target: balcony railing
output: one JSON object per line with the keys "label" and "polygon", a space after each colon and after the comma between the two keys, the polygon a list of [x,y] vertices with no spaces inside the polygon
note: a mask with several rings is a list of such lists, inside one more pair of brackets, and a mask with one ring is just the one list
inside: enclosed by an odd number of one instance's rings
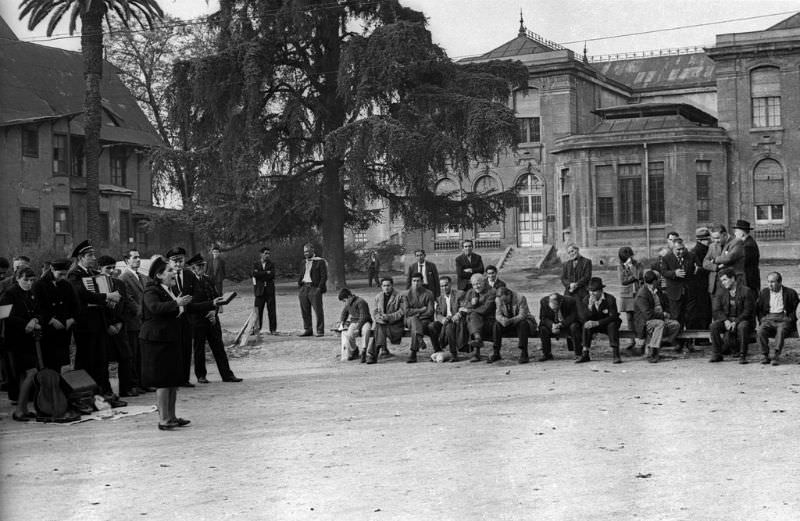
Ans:
{"label": "balcony railing", "polygon": [[754,232],[754,236],[757,240],[762,241],[772,241],[785,240],[785,228],[764,228],[762,229],[756,229]]}
{"label": "balcony railing", "polygon": [[601,62],[629,60],[631,59],[648,58],[701,53],[705,50],[701,47],[693,46],[695,47],[669,48],[633,52],[617,53],[613,54],[588,56],[588,61],[592,63]]}

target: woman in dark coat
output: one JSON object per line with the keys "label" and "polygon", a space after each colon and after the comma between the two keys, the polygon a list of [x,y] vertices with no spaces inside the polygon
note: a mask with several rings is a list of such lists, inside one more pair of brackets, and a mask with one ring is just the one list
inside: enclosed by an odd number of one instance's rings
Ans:
{"label": "woman in dark coat", "polygon": [[60,373],[62,366],[70,364],[70,345],[72,334],[72,327],[75,323],[78,310],[78,302],[72,286],[66,278],[72,262],[67,259],[53,260],[48,269],[34,285],[32,291],[38,304],[42,328],[41,344],[44,367]]}
{"label": "woman in dark coat", "polygon": [[[189,421],[176,416],[175,410],[177,389],[183,382],[181,359],[181,328],[179,318],[193,298],[189,295],[178,297],[172,289],[175,283],[175,271],[164,259],[159,257],[152,261],[149,273],[151,281],[145,289],[143,297],[143,322],[139,334],[142,363],[142,385],[157,388],[156,395],[160,418],[159,430],[170,430],[188,425]],[[214,303],[208,302],[206,311],[214,310]]]}
{"label": "woman in dark coat", "polygon": [[11,305],[10,315],[5,320],[5,342],[10,355],[13,371],[19,377],[20,387],[16,409],[12,414],[13,419],[17,421],[28,421],[36,416],[27,409],[33,385],[33,380],[36,373],[37,363],[36,345],[34,335],[41,332],[39,308],[32,289],[36,276],[35,272],[29,267],[18,268],[14,276],[15,284],[5,292],[0,300],[0,305]]}

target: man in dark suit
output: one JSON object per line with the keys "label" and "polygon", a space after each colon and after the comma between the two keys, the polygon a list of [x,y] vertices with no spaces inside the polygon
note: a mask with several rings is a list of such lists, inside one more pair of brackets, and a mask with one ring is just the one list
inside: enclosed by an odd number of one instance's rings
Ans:
{"label": "man in dark suit", "polygon": [[669,301],[669,311],[672,319],[677,320],[683,328],[687,319],[687,307],[690,283],[694,278],[698,262],[692,253],[688,251],[682,239],[674,238],[672,250],[665,255],[662,262],[664,269],[661,274],[666,281],[666,294]]}
{"label": "man in dark suit", "polygon": [[142,360],[139,339],[139,334],[142,322],[142,311],[144,290],[148,282],[147,276],[139,272],[141,264],[140,253],[135,249],[131,249],[125,254],[124,261],[126,265],[121,271],[119,277],[125,286],[130,308],[134,311],[126,320],[125,327],[128,337],[128,342],[131,352],[132,382],[139,392],[154,392],[154,388],[142,386],[141,381]]}
{"label": "man in dark suit", "polygon": [[689,292],[686,309],[686,329],[707,329],[711,321],[711,307],[710,296],[708,292],[708,273],[702,265],[708,251],[710,242],[710,232],[707,227],[701,227],[696,230],[696,243],[690,251],[694,254],[696,261],[696,267],[695,276],[689,280]]}
{"label": "man in dark suit", "polygon": [[741,219],[736,221],[733,227],[733,231],[736,238],[742,241],[744,252],[744,277],[745,283],[754,293],[758,294],[761,289],[760,284],[760,272],[759,268],[760,254],[758,246],[754,238],[750,235],[751,227],[749,222]]}
{"label": "man in dark suit", "polygon": [[[207,373],[205,361],[207,341],[218,369],[219,374],[223,382],[239,382],[243,380],[235,376],[230,367],[222,338],[221,328],[217,314],[218,308],[209,311],[194,313],[193,324],[193,341],[194,371],[198,382],[202,384],[208,384]],[[206,274],[206,264],[204,259],[200,254],[196,254],[186,263],[197,278],[193,299],[199,302],[217,302],[218,295],[213,282]]]}
{"label": "man in dark suit", "polygon": [[590,260],[580,255],[580,248],[575,244],[571,244],[567,246],[568,259],[564,264],[562,270],[561,282],[565,289],[564,295],[575,297],[579,302],[585,299],[588,294],[587,285],[592,275],[592,264]]}
{"label": "man in dark suit", "polygon": [[498,269],[494,265],[490,265],[485,268],[486,281],[490,288],[497,290],[502,287],[506,287],[506,283],[502,280],[498,278]]}
{"label": "man in dark suit", "polygon": [[[721,248],[721,253],[715,255],[712,261],[717,267],[717,271],[727,268],[733,269],[737,277],[743,281],[745,278],[745,253],[744,244],[742,240],[736,237],[730,237],[726,232],[724,236],[727,240]],[[712,240],[715,232],[725,230],[724,226],[720,225],[715,225],[712,229]],[[711,249],[706,256],[713,255]],[[705,261],[703,266],[706,267]]]}
{"label": "man in dark suit", "polygon": [[421,349],[425,349],[424,335],[429,335],[435,352],[439,352],[438,332],[434,326],[434,319],[435,299],[431,291],[422,286],[422,272],[412,274],[411,287],[406,294],[406,325],[409,329],[411,336],[411,352],[406,363],[417,363],[417,352]]}
{"label": "man in dark suit", "polygon": [[705,256],[702,263],[703,268],[708,274],[708,291],[709,295],[713,295],[720,289],[720,285],[718,281],[718,271],[724,267],[715,262],[716,258],[721,256],[729,239],[726,227],[721,224],[713,224],[710,229],[710,242]]}
{"label": "man in dark suit", "polygon": [[518,348],[520,352],[518,363],[525,364],[529,362],[528,339],[537,329],[536,322],[529,309],[525,296],[511,290],[504,285],[496,288],[496,309],[493,335],[494,343],[493,347],[494,352],[490,361],[500,360],[500,353],[502,345],[502,338],[505,333],[515,333],[518,340]]}
{"label": "man in dark suit", "polygon": [[582,363],[590,361],[590,349],[593,336],[597,333],[603,333],[607,335],[613,356],[613,364],[622,363],[619,347],[619,330],[621,323],[615,297],[608,293],[603,291],[604,285],[600,277],[592,277],[588,284],[588,295],[583,301],[583,305],[579,307],[579,313],[582,313],[583,331],[583,348],[581,357],[575,363]]}
{"label": "man in dark suit", "polygon": [[466,291],[470,289],[471,285],[470,278],[475,274],[482,274],[484,271],[484,266],[480,255],[473,253],[474,245],[472,239],[467,239],[462,242],[463,249],[463,253],[456,258],[455,261],[457,276],[457,288],[461,291]]}
{"label": "man in dark suit", "polygon": [[132,360],[132,354],[125,325],[135,314],[136,310],[131,308],[130,301],[125,285],[122,281],[115,277],[116,259],[103,254],[98,260],[98,265],[101,275],[107,276],[114,290],[121,294],[120,302],[112,308],[106,308],[106,329],[109,339],[110,354],[114,356],[118,364],[118,373],[119,393],[120,397],[134,397],[139,395],[138,388],[134,385],[133,376],[134,372]]}
{"label": "man in dark suit", "polygon": [[176,296],[191,296],[192,300],[185,306],[185,312],[178,317],[181,325],[181,369],[184,380],[181,387],[196,387],[190,381],[191,367],[193,355],[193,332],[195,324],[195,314],[201,309],[206,309],[207,305],[193,297],[196,289],[197,279],[192,271],[185,267],[186,253],[185,249],[181,247],[176,247],[169,250],[165,256],[168,260],[171,267],[175,270]]}
{"label": "man in dark suit", "polygon": [[226,276],[226,266],[225,261],[221,256],[220,246],[214,245],[211,249],[211,258],[207,264],[206,275],[210,278],[214,285],[216,293],[221,296],[223,293],[223,282]]}
{"label": "man in dark suit", "polygon": [[420,249],[415,251],[416,262],[409,266],[407,277],[407,281],[406,290],[410,289],[413,275],[419,272],[422,276],[422,286],[433,293],[434,299],[438,297],[440,292],[439,283],[439,276],[437,267],[434,263],[425,260],[426,255],[424,250]]}
{"label": "man in dark suit", "polygon": [[95,267],[97,262],[95,249],[88,240],[78,243],[71,255],[76,259],[76,264],[69,272],[67,277],[77,296],[79,309],[73,334],[76,346],[75,369],[84,369],[94,380],[103,394],[112,399],[112,405],[123,406],[125,402],[117,400],[112,391],[109,379],[108,364],[108,336],[106,332],[106,320],[104,309],[119,304],[122,295],[115,290],[105,294],[90,289],[89,279],[98,275]]}
{"label": "man in dark suit", "polygon": [[785,337],[791,334],[795,329],[795,318],[798,306],[798,293],[794,290],[782,285],[782,275],[776,271],[768,274],[768,288],[764,288],[760,293],[756,305],[756,311],[760,324],[757,330],[757,338],[761,349],[762,357],[761,364],[770,364],[769,347],[769,338],[775,336],[775,351],[770,363],[776,366],[780,364],[779,360]]}
{"label": "man in dark suit", "polygon": [[668,343],[673,343],[675,338],[682,328],[678,322],[670,318],[668,298],[660,291],[659,276],[656,272],[649,270],[644,273],[644,285],[639,289],[635,298],[635,321],[636,337],[646,339],[649,352],[648,361],[652,363],[659,362],[659,350],[663,339],[666,338]]}
{"label": "man in dark suit", "polygon": [[256,323],[253,328],[253,334],[256,334],[262,330],[264,308],[266,304],[269,326],[269,331],[272,335],[276,334],[277,328],[275,286],[274,287],[275,271],[274,265],[270,258],[271,254],[271,250],[267,247],[260,248],[260,260],[254,263],[251,273],[255,298],[254,305],[256,316]]}
{"label": "man in dark suit", "polygon": [[466,330],[466,318],[459,310],[462,304],[463,292],[452,288],[452,279],[448,276],[440,276],[439,281],[441,291],[436,303],[435,314],[435,326],[439,339],[440,348],[448,344],[451,355],[451,362],[458,361],[458,352],[465,348],[467,335]]}
{"label": "man in dark suit", "polygon": [[324,318],[322,296],[326,292],[327,272],[327,265],[325,259],[315,256],[313,244],[308,243],[303,247],[304,260],[301,264],[299,271],[301,275],[298,280],[300,304],[304,330],[299,336],[312,336],[312,307],[316,316],[316,337],[324,337]]}
{"label": "man in dark suit", "polygon": [[574,350],[576,359],[580,358],[582,349],[582,326],[578,312],[578,302],[572,297],[553,293],[540,300],[539,336],[541,341],[542,354],[538,361],[543,362],[553,359],[551,348],[551,337],[557,337],[565,332]]}
{"label": "man in dark suit", "polygon": [[739,364],[746,364],[749,338],[755,323],[755,295],[743,282],[732,268],[724,268],[719,273],[719,279],[722,289],[713,296],[712,303],[713,322],[710,327],[713,354],[709,362],[719,362],[723,360],[724,348],[730,345],[733,356],[739,356]]}

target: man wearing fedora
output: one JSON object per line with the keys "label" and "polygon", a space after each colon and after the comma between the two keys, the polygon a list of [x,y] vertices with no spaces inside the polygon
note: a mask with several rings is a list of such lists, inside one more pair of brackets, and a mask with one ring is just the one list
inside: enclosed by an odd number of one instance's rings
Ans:
{"label": "man wearing fedora", "polygon": [[583,328],[583,349],[581,357],[575,363],[582,363],[590,361],[590,351],[592,339],[595,333],[605,333],[608,337],[613,356],[613,363],[617,364],[622,362],[619,347],[619,328],[621,324],[615,297],[603,291],[604,285],[600,277],[591,277],[587,286],[588,294],[583,300],[583,305],[579,307],[579,312],[582,316]]}
{"label": "man wearing fedora", "polygon": [[108,362],[109,339],[106,329],[105,309],[114,307],[121,301],[121,294],[116,291],[101,294],[92,282],[92,278],[100,275],[95,269],[97,261],[96,252],[90,241],[86,240],[76,245],[71,256],[76,259],[76,264],[68,273],[67,278],[75,291],[78,301],[78,313],[73,334],[76,345],[75,369],[83,369],[90,375],[105,396],[109,397],[112,406],[125,406],[125,402],[117,400],[112,391],[109,379]]}
{"label": "man wearing fedora", "polygon": [[695,237],[696,243],[690,251],[698,261],[695,275],[690,281],[688,287],[688,298],[686,308],[687,319],[686,324],[687,329],[707,329],[711,321],[711,303],[708,291],[708,272],[701,266],[708,252],[710,241],[710,230],[706,227],[696,228]]}
{"label": "man wearing fedora", "polygon": [[[193,351],[193,314],[198,309],[193,298],[185,307],[186,312],[180,315],[178,319],[181,327],[181,365],[183,380],[181,387],[196,387],[190,381],[191,364]],[[169,264],[175,271],[176,292],[178,297],[185,296],[193,297],[197,280],[193,272],[185,267],[186,251],[183,247],[177,246],[169,250],[165,255]]]}
{"label": "man wearing fedora", "polygon": [[744,251],[744,280],[746,285],[757,294],[760,292],[760,273],[759,268],[760,254],[758,246],[754,238],[750,235],[751,227],[749,222],[741,219],[736,221],[733,230],[735,237],[743,243]]}

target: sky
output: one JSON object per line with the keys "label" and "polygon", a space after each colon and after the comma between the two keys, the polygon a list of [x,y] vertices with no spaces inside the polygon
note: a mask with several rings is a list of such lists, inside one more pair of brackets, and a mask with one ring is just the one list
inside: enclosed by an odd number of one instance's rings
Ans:
{"label": "sky", "polygon": [[[434,41],[444,48],[450,57],[455,59],[485,53],[516,37],[521,9],[527,29],[582,54],[585,41],[589,56],[669,48],[713,45],[717,34],[763,30],[800,10],[800,0],[447,0],[400,0],[403,4],[426,13]],[[0,14],[20,38],[79,51],[79,38],[68,36],[65,22],[56,28],[53,41],[44,41],[44,29],[28,32],[24,22],[17,21],[19,0],[0,0]],[[217,0],[159,0],[164,11],[182,19],[191,19],[214,12],[218,6]]]}

